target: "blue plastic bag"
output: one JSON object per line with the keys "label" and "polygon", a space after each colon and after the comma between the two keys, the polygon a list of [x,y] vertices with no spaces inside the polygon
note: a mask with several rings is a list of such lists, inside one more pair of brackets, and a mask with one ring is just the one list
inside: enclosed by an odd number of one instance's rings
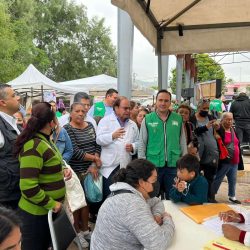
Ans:
{"label": "blue plastic bag", "polygon": [[103,191],[102,193],[103,188],[103,184],[102,175],[99,174],[98,179],[96,180],[94,180],[91,173],[88,173],[83,182],[84,187],[85,195],[88,201],[94,203],[102,201],[103,197]]}

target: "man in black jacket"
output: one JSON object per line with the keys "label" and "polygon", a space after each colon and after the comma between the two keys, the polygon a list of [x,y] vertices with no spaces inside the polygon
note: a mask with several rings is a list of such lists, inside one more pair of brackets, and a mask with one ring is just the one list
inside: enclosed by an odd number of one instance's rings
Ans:
{"label": "man in black jacket", "polygon": [[241,144],[243,141],[243,135],[244,137],[246,142],[250,143],[250,102],[249,97],[245,94],[247,93],[240,93],[238,97],[236,99],[232,104],[230,110],[233,113],[233,117],[235,121],[235,126],[238,137],[239,138]]}
{"label": "man in black jacket", "polygon": [[14,144],[18,135],[21,132],[20,127],[17,127],[15,118],[13,116],[19,109],[20,105],[19,101],[20,97],[16,95],[15,91],[9,85],[5,84],[0,84],[0,205],[16,209],[17,207],[20,196],[19,182],[20,178],[19,169],[19,162],[17,158],[13,156],[13,150]]}

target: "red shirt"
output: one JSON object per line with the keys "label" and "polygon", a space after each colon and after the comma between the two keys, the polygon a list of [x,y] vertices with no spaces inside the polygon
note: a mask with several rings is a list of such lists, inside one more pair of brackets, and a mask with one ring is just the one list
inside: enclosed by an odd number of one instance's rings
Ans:
{"label": "red shirt", "polygon": [[[231,161],[232,164],[238,164],[239,162],[239,147],[238,145],[239,141],[237,137],[236,136],[235,132],[233,130],[234,136],[234,156],[232,160]],[[225,131],[225,137],[224,141],[225,145],[228,145],[231,141],[231,132],[229,131]]]}

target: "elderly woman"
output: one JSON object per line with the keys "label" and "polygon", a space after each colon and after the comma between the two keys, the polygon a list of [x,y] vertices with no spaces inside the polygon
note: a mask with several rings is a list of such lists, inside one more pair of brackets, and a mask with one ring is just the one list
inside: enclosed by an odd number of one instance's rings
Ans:
{"label": "elderly woman", "polygon": [[55,119],[55,114],[52,109],[50,103],[42,102],[35,105],[32,109],[31,116],[25,128],[17,138],[15,147],[16,154],[19,155],[20,167],[20,180],[21,198],[19,202],[20,214],[22,222],[22,250],[43,250],[48,248],[51,242],[47,215],[49,210],[56,212],[60,211],[65,195],[65,188],[64,177],[70,178],[71,171],[67,169],[63,170],[62,157],[55,145],[50,139],[50,135],[56,126]]}
{"label": "elderly woman", "polygon": [[175,232],[174,224],[170,215],[165,212],[163,203],[159,198],[155,197],[159,192],[160,185],[157,179],[157,172],[155,166],[149,161],[143,159],[139,159],[131,162],[127,165],[126,169],[120,169],[114,177],[115,183],[110,186],[111,193],[111,197],[106,199],[99,211],[96,224],[91,241],[91,250],[99,250],[108,249],[117,250],[124,249],[129,250],[150,249],[165,250],[171,243]]}
{"label": "elderly woman", "polygon": [[225,176],[227,176],[228,182],[228,191],[229,201],[236,204],[242,203],[235,198],[236,183],[238,166],[240,162],[241,155],[239,145],[239,141],[235,132],[232,126],[233,124],[233,114],[229,112],[225,112],[224,114],[223,112],[219,130],[217,130],[218,134],[220,135],[225,146],[226,146],[232,143],[234,149],[230,158],[222,160],[220,160],[218,170],[216,174],[216,176],[214,180],[213,186],[215,194],[216,194]]}
{"label": "elderly woman", "polygon": [[[101,165],[101,161],[99,157],[100,151],[100,146],[96,142],[96,135],[95,130],[92,124],[84,120],[88,110],[87,106],[80,103],[75,103],[71,105],[70,119],[70,123],[64,126],[71,140],[73,147],[73,155],[69,162],[69,164],[79,177],[80,181],[82,181],[87,172],[90,172],[94,178],[98,177],[98,172]],[[87,206],[78,210],[73,213],[74,217],[74,224],[80,240],[82,247],[88,247],[89,243],[85,240],[90,240],[91,235],[88,229],[89,207]],[[95,206],[94,204],[91,205]]]}
{"label": "elderly woman", "polygon": [[194,127],[194,131],[198,138],[199,144],[199,150],[200,162],[201,170],[204,171],[204,175],[207,180],[209,185],[208,194],[208,202],[216,202],[214,196],[212,185],[218,166],[219,154],[217,142],[214,136],[214,129],[218,128],[216,121],[213,116],[209,115],[209,111],[210,99],[202,99],[198,102],[197,111],[190,119],[190,122],[192,122]]}

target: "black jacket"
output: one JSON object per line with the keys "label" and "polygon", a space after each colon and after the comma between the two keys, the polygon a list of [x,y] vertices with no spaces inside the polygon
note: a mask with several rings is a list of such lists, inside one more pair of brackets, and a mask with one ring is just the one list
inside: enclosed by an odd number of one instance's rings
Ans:
{"label": "black jacket", "polygon": [[230,110],[233,114],[233,115],[236,125],[240,125],[249,124],[250,122],[250,101],[248,96],[240,96],[236,98],[236,99],[232,104]]}
{"label": "black jacket", "polygon": [[3,202],[19,200],[20,196],[20,190],[19,186],[20,176],[20,171],[18,157],[14,157],[13,150],[16,139],[18,135],[14,128],[9,124],[0,116],[0,129],[4,137],[5,142],[3,148],[0,148],[0,203]]}

